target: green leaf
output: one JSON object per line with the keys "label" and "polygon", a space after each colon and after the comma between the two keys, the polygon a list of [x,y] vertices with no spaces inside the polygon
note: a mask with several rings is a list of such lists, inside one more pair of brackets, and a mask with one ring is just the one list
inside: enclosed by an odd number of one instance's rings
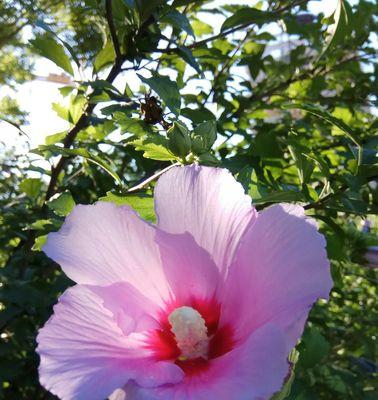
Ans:
{"label": "green leaf", "polygon": [[161,4],[165,3],[165,0],[138,0],[136,3],[140,17],[141,22],[143,22],[147,20],[156,10]]}
{"label": "green leaf", "polygon": [[67,121],[69,121],[70,117],[68,108],[59,103],[52,103],[52,109],[56,112],[59,117]]}
{"label": "green leaf", "polygon": [[138,74],[138,77],[153,90],[157,93],[159,97],[163,100],[167,107],[177,116],[180,114],[181,100],[180,94],[176,83],[166,76],[162,76],[155,72],[154,71],[151,78],[146,78]]}
{"label": "green leaf", "polygon": [[53,224],[52,220],[50,219],[41,219],[39,220],[38,220],[29,225],[26,229],[41,230],[45,230],[47,226],[52,226]]}
{"label": "green leaf", "polygon": [[336,8],[332,16],[334,23],[329,27],[328,32],[328,36],[324,48],[319,57],[317,61],[318,61],[330,50],[341,43],[345,43],[346,38],[350,32],[351,28],[350,19],[351,21],[352,13],[351,7],[346,0],[338,0]]}
{"label": "green leaf", "polygon": [[25,178],[20,184],[20,190],[25,193],[30,199],[35,200],[39,195],[43,184],[41,180],[36,178]]}
{"label": "green leaf", "polygon": [[208,152],[209,153],[203,153],[198,156],[198,162],[203,165],[210,166],[218,166],[220,163],[220,161],[212,154]]}
{"label": "green leaf", "polygon": [[126,83],[124,91],[124,93],[128,98],[132,98],[134,95],[133,91],[131,89],[127,83]]}
{"label": "green leaf", "polygon": [[213,27],[210,25],[196,18],[192,18],[192,25],[194,33],[197,37],[200,37],[204,35],[209,35],[213,33]]}
{"label": "green leaf", "polygon": [[64,132],[60,132],[50,135],[46,136],[45,140],[45,144],[48,145],[52,145],[58,142],[61,142],[65,137],[67,133],[66,131],[62,131]]}
{"label": "green leaf", "polygon": [[72,93],[72,92],[75,88],[72,86],[63,86],[65,87],[61,87],[58,89],[60,93],[63,97],[67,97],[68,95]]}
{"label": "green leaf", "polygon": [[33,47],[37,53],[53,62],[68,73],[73,76],[74,74],[71,63],[68,57],[65,52],[64,47],[53,39],[47,36],[39,36],[34,39],[30,40],[30,43]]}
{"label": "green leaf", "polygon": [[205,108],[195,109],[187,108],[183,108],[181,112],[181,115],[186,118],[190,119],[193,123],[197,124],[210,120],[216,120],[215,116],[212,112]]}
{"label": "green leaf", "polygon": [[190,24],[189,20],[185,14],[181,13],[176,10],[170,10],[160,21],[168,23],[174,27],[184,31],[189,35],[193,37],[194,38],[195,36],[193,30],[193,29]]}
{"label": "green leaf", "polygon": [[361,165],[363,152],[363,148],[355,132],[346,124],[341,120],[333,116],[327,111],[319,108],[313,105],[302,103],[296,103],[294,104],[289,104],[283,105],[283,108],[290,109],[300,109],[309,112],[314,115],[339,128],[358,148],[357,161],[359,166]]}
{"label": "green leaf", "polygon": [[75,202],[70,192],[69,191],[65,191],[65,192],[56,195],[51,198],[47,203],[48,208],[52,210],[56,214],[60,216],[66,216],[71,212],[75,205]]}
{"label": "green leaf", "polygon": [[177,53],[181,56],[183,60],[193,68],[203,77],[203,73],[198,63],[194,57],[191,50],[189,48],[182,46],[178,46],[177,49]]}
{"label": "green leaf", "polygon": [[111,64],[112,64],[116,57],[114,47],[111,41],[107,40],[104,45],[103,47],[97,55],[94,61],[94,69],[97,73],[98,72],[103,68]]}
{"label": "green leaf", "polygon": [[71,124],[75,124],[80,118],[84,111],[87,100],[84,96],[79,96],[72,95],[70,98],[70,103],[68,107],[65,106],[59,103],[52,103],[52,108],[57,114],[61,118],[71,123]]}
{"label": "green leaf", "polygon": [[268,22],[272,22],[277,20],[281,17],[276,13],[265,11],[260,10],[255,8],[246,7],[238,10],[230,17],[225,20],[221,28],[221,32],[236,26],[250,24],[254,23],[260,26]]}
{"label": "green leaf", "polygon": [[148,133],[152,133],[151,125],[149,125],[141,119],[135,118],[131,118],[121,112],[115,112],[114,115],[115,120],[117,121],[123,133],[129,133],[133,134],[137,136],[142,136]]}
{"label": "green leaf", "polygon": [[65,41],[58,36],[54,31],[48,24],[41,20],[36,20],[35,25],[43,29],[47,32],[48,32],[52,35],[59,41],[60,41],[70,54],[72,58],[75,62],[78,67],[80,66],[80,63],[78,58],[77,58],[75,50]]}
{"label": "green leaf", "polygon": [[97,155],[91,154],[88,150],[83,148],[73,149],[68,149],[61,147],[53,145],[41,145],[37,149],[30,151],[36,154],[42,154],[45,152],[50,152],[53,154],[59,154],[66,157],[77,156],[83,157],[90,162],[96,164],[109,174],[118,184],[122,186],[122,181],[115,171],[114,173],[113,167],[107,162]]}
{"label": "green leaf", "polygon": [[47,235],[43,235],[36,238],[34,244],[32,248],[33,251],[42,251],[42,249],[45,244],[47,240]]}
{"label": "green leaf", "polygon": [[267,131],[261,131],[261,130],[257,133],[252,150],[252,154],[263,157],[274,158],[278,158],[282,157],[282,151],[280,147],[279,143],[277,139],[277,133],[275,130]]}
{"label": "green leaf", "polygon": [[155,137],[142,138],[131,141],[129,144],[134,146],[137,151],[144,151],[143,156],[146,158],[163,161],[170,161],[178,159],[168,150],[168,141],[165,137],[159,136],[153,136]]}
{"label": "green leaf", "polygon": [[304,201],[306,200],[304,196],[301,192],[284,190],[283,191],[279,191],[270,193],[259,197],[252,198],[253,202],[257,204],[264,203],[288,202],[299,202]]}
{"label": "green leaf", "polygon": [[106,196],[100,198],[99,200],[103,201],[112,202],[118,205],[128,205],[132,207],[140,216],[142,218],[151,222],[155,222],[156,218],[154,210],[154,203],[153,196],[143,195],[125,195],[108,192],[107,191]]}
{"label": "green leaf", "polygon": [[296,165],[300,182],[302,185],[310,180],[314,167],[310,160],[306,155],[306,151],[307,149],[301,146],[293,140],[290,142],[293,144],[288,146],[291,155]]}
{"label": "green leaf", "polygon": [[325,338],[317,328],[313,327],[307,329],[302,338],[301,348],[300,355],[299,363],[302,368],[308,368],[312,366],[317,365],[328,353],[330,349],[330,345]]}

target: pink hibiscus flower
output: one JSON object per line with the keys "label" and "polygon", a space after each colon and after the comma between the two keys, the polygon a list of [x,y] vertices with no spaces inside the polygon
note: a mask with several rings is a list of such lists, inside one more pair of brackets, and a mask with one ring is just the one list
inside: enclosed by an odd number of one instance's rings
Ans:
{"label": "pink hibiscus flower", "polygon": [[78,205],[67,218],[59,232],[49,234],[44,250],[77,285],[67,290],[54,309],[54,314],[38,334],[38,350],[41,360],[39,371],[41,384],[62,399],[102,400],[109,396],[113,400],[210,400],[240,400],[267,399],[281,388],[289,367],[286,357],[301,335],[310,307],[320,297],[327,298],[332,285],[323,236],[318,233],[316,223],[305,215],[302,207],[285,204],[275,205],[257,214],[243,188],[226,170],[193,165],[184,167],[175,167],[161,177],[155,189],[155,207],[158,220],[156,227],[144,221],[129,207],[102,202],[86,206]]}

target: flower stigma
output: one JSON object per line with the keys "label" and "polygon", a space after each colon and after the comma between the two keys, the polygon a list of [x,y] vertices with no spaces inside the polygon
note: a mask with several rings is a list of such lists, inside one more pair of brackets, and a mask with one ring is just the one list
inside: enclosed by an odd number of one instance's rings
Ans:
{"label": "flower stigma", "polygon": [[201,358],[207,359],[208,357],[209,340],[207,328],[204,320],[199,312],[191,307],[183,306],[176,309],[169,315],[168,320],[171,325],[171,329],[181,353],[179,360],[183,361],[185,360]]}

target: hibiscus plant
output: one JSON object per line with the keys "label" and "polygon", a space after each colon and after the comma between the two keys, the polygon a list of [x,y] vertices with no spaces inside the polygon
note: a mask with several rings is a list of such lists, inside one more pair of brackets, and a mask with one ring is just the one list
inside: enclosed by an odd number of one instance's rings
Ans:
{"label": "hibiscus plant", "polygon": [[[350,399],[373,400],[374,390],[376,331],[374,327],[378,233],[377,86],[377,6],[369,0],[255,0],[230,2],[219,0],[11,0],[0,3],[0,104],[0,358],[0,399],[126,400],[275,400]],[[58,85],[60,101],[50,104],[66,128],[56,129],[39,113],[44,137],[35,144],[34,115],[17,95],[29,80],[42,80]],[[43,97],[42,93],[31,100],[35,111]]]}

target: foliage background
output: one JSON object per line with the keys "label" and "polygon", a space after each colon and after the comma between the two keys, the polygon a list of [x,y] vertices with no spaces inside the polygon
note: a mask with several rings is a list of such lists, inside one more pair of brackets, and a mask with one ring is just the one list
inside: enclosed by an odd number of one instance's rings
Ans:
{"label": "foliage background", "polygon": [[[229,168],[244,186],[259,210],[275,202],[300,202],[318,220],[325,235],[335,284],[330,301],[317,304],[312,311],[306,331],[293,357],[295,372],[279,397],[300,400],[323,399],[377,399],[374,386],[376,334],[376,275],[363,258],[367,246],[377,244],[378,175],[377,160],[377,66],[376,62],[377,6],[372,2],[338,0],[336,12],[329,18],[311,14],[306,0],[249,1],[243,6],[214,7],[210,1],[116,0],[111,1],[81,0],[5,0],[0,5],[0,84],[17,91],[20,84],[33,78],[35,61],[40,57],[48,58],[72,77],[70,84],[61,88],[62,103],[51,105],[59,116],[69,122],[69,130],[46,137],[46,143],[24,155],[0,143],[0,379],[0,399],[52,399],[38,384],[35,336],[38,328],[47,320],[60,293],[71,284],[55,264],[39,251],[47,232],[57,230],[75,203],[92,203],[100,198],[133,205],[143,217],[153,220],[152,196],[154,181],[138,187],[132,192],[127,191],[172,164],[197,162]],[[0,117],[25,134],[28,116],[10,95],[0,99]],[[219,33],[206,23],[207,12],[225,21]],[[140,90],[131,91],[129,83],[141,78]],[[9,135],[7,125],[1,124],[0,138]],[[372,225],[369,232],[360,228],[367,219]],[[49,162],[36,163],[36,154]],[[25,28],[32,38],[25,40]],[[157,101],[145,99],[151,93]],[[278,44],[279,51],[271,50]]]}

